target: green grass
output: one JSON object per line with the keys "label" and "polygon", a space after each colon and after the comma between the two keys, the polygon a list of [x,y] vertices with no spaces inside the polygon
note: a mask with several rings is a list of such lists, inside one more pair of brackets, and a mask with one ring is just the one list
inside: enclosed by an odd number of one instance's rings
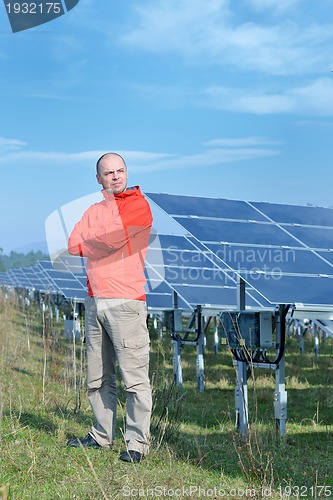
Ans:
{"label": "green grass", "polygon": [[288,412],[287,435],[283,440],[276,434],[273,406],[275,382],[272,370],[255,370],[255,381],[249,380],[249,397],[251,428],[248,439],[240,436],[234,431],[234,389],[235,373],[230,353],[223,347],[216,356],[213,351],[212,334],[208,333],[205,360],[205,394],[198,393],[195,371],[196,355],[194,346],[185,346],[182,354],[184,383],[182,389],[174,386],[172,370],[172,349],[170,339],[165,333],[162,340],[152,331],[151,370],[154,392],[151,452],[140,465],[122,463],[118,457],[124,449],[123,435],[125,394],[120,388],[117,426],[118,433],[112,450],[67,449],[66,440],[73,436],[85,436],[93,420],[85,389],[85,369],[84,350],[79,342],[75,347],[75,369],[72,343],[63,337],[62,324],[51,324],[46,316],[47,329],[43,338],[42,314],[32,305],[26,310],[22,305],[0,296],[0,499],[108,499],[174,497],[211,498],[252,498],[297,498],[297,486],[302,498],[333,498],[332,468],[333,442],[333,345],[331,338],[322,344],[319,358],[314,357],[312,338],[307,338],[304,356],[300,354],[296,338],[288,339],[286,349],[286,386],[288,393]]}

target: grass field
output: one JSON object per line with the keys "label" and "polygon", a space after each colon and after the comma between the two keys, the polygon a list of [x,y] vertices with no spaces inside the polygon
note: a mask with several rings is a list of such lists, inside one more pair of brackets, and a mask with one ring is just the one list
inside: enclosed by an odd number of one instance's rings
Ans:
{"label": "grass field", "polygon": [[33,304],[26,308],[15,300],[7,300],[0,295],[0,499],[74,499],[169,498],[333,498],[333,343],[330,338],[320,345],[320,356],[315,358],[311,336],[305,342],[305,354],[300,355],[298,341],[293,336],[286,341],[286,388],[288,392],[288,411],[287,436],[283,439],[276,435],[273,406],[275,382],[272,370],[255,370],[255,380],[249,380],[250,432],[247,438],[238,435],[234,428],[234,391],[235,373],[230,353],[224,347],[215,355],[212,344],[212,335],[208,334],[205,358],[205,393],[198,393],[195,371],[196,355],[193,345],[183,348],[183,385],[181,389],[174,386],[172,368],[172,348],[170,339],[165,333],[161,341],[157,333],[151,331],[151,375],[154,392],[151,452],[139,466],[119,461],[119,455],[124,449],[124,392],[120,388],[117,425],[118,433],[112,450],[74,449],[66,447],[67,439],[74,436],[85,436],[92,422],[92,414],[86,394],[84,346],[79,340],[76,344],[64,338],[62,321],[56,324]]}

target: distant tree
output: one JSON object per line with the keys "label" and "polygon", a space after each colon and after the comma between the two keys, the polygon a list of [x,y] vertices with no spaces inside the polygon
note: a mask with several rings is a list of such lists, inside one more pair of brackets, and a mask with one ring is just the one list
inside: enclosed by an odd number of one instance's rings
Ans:
{"label": "distant tree", "polygon": [[5,266],[3,262],[3,250],[0,246],[0,272],[2,272],[6,270]]}
{"label": "distant tree", "polygon": [[36,251],[31,251],[26,254],[20,253],[13,251],[11,251],[9,255],[3,255],[3,251],[1,249],[0,256],[0,269],[5,271],[11,269],[25,267],[32,267],[39,260],[49,260],[49,255],[44,253],[40,250]]}

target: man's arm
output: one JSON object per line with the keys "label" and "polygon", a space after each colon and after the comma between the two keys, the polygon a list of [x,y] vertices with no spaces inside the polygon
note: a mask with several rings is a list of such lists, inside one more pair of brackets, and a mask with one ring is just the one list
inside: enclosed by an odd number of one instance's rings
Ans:
{"label": "man's arm", "polygon": [[127,207],[126,211],[120,215],[109,217],[105,217],[105,220],[99,222],[98,227],[88,227],[82,234],[84,242],[90,246],[90,248],[110,253],[119,249],[130,243],[131,239],[143,231],[145,231],[152,226],[152,217],[149,205],[144,199],[138,203],[134,203]]}
{"label": "man's arm", "polygon": [[68,240],[68,252],[73,255],[79,255],[87,258],[93,260],[97,260],[104,257],[108,256],[110,253],[110,249],[106,248],[100,249],[96,247],[90,242],[85,239],[84,233],[87,233],[89,215],[86,212],[81,219],[75,226]]}

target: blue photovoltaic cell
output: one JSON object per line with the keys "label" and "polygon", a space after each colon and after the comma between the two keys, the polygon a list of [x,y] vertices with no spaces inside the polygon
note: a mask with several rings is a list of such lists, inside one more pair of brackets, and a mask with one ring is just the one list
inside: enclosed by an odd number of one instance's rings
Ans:
{"label": "blue photovoltaic cell", "polygon": [[226,219],[234,219],[247,221],[250,220],[263,221],[268,220],[247,203],[243,201],[197,197],[175,195],[147,193],[148,197],[169,214],[178,215],[188,215],[204,217],[210,217]]}
{"label": "blue photovoltaic cell", "polygon": [[177,284],[184,284],[198,286],[214,286],[219,287],[230,286],[234,286],[236,282],[232,282],[226,273],[220,270],[215,270],[203,268],[186,268],[188,267],[179,268],[171,266],[167,266],[165,269],[165,280],[172,285]]}
{"label": "blue photovoltaic cell", "polygon": [[15,285],[15,286],[23,288],[32,288],[32,284],[31,283],[25,274],[22,269],[11,269],[9,272],[13,281]]}
{"label": "blue photovoltaic cell", "polygon": [[155,293],[161,293],[166,294],[164,293],[172,294],[172,289],[169,284],[162,280],[157,278],[155,279],[150,278],[146,275],[146,281],[145,290],[146,292]]}
{"label": "blue photovoltaic cell", "polygon": [[10,276],[7,272],[0,272],[0,286],[13,286],[14,284]]}
{"label": "blue photovoltaic cell", "polygon": [[195,248],[191,242],[186,238],[182,236],[166,235],[159,235],[160,247],[163,249],[169,249],[170,251],[177,250],[194,250]]}
{"label": "blue photovoltaic cell", "polygon": [[[211,305],[224,307],[225,306],[235,306],[237,302],[237,288],[202,287],[198,286],[175,285],[176,291],[188,302],[194,307],[196,305]],[[247,305],[258,306],[250,297],[247,301]]]}
{"label": "blue photovoltaic cell", "polygon": [[333,250],[331,251],[317,251],[316,253],[329,262],[333,265]]}
{"label": "blue photovoltaic cell", "polygon": [[24,268],[23,270],[28,279],[31,284],[31,286],[34,290],[43,291],[47,291],[47,289],[42,279],[37,267],[33,267],[29,268]]}
{"label": "blue photovoltaic cell", "polygon": [[53,280],[54,283],[61,289],[74,289],[79,290],[83,289],[82,285],[76,280],[74,279],[54,278],[51,274],[50,276]]}
{"label": "blue photovoltaic cell", "polygon": [[181,218],[175,217],[175,220],[178,222],[200,241],[205,242],[213,241],[218,242],[241,243],[263,245],[300,247],[300,243],[284,231],[277,226],[270,223],[258,223],[230,222],[202,219]]}
{"label": "blue photovoltaic cell", "polygon": [[[162,310],[167,309],[172,309],[174,306],[172,296],[172,294],[160,294],[154,291],[154,293],[150,293],[146,294],[147,306],[150,309],[158,309]],[[178,297],[178,307],[189,312],[192,308],[187,303],[183,301],[181,297]]]}
{"label": "blue photovoltaic cell", "polygon": [[38,261],[38,263],[40,266],[41,267],[45,270],[51,269],[52,271],[53,267],[53,263],[50,261],[46,261],[42,260],[44,261]]}
{"label": "blue photovoltaic cell", "polygon": [[[161,281],[158,274],[156,273],[154,269],[149,269],[149,273],[146,268],[145,274],[147,282],[145,287],[146,295],[146,299],[148,308],[169,309],[174,306],[173,301],[173,295],[174,289],[165,281]],[[183,301],[182,297],[178,297],[178,307],[188,310],[191,308],[187,302]]]}
{"label": "blue photovoltaic cell", "polygon": [[243,274],[245,281],[261,292],[262,295],[269,297],[269,301],[273,304],[288,303],[292,304],[297,303],[317,305],[331,305],[333,302],[332,291],[333,293],[333,278],[325,277],[293,276],[285,275],[273,277],[268,275],[259,275]]}
{"label": "blue photovoltaic cell", "polygon": [[83,288],[86,288],[87,284],[87,281],[86,276],[78,275],[76,275],[76,278],[79,282]]}
{"label": "blue photovoltaic cell", "polygon": [[311,274],[326,274],[333,275],[333,266],[331,266],[313,252],[309,250],[282,248],[262,247],[215,244],[207,244],[207,247],[213,252],[231,268],[238,271],[247,270],[261,270],[267,273],[273,272]]}
{"label": "blue photovoltaic cell", "polygon": [[292,234],[303,242],[307,246],[316,249],[333,249],[333,228],[318,228],[299,226],[291,227],[289,226],[285,228]]}
{"label": "blue photovoltaic cell", "polygon": [[[45,274],[51,282],[54,288],[57,293],[61,293],[65,298],[72,299],[84,300],[87,295],[85,284],[75,277],[70,271],[66,271],[66,268],[65,264],[58,261],[57,264],[57,269],[54,269],[53,263],[50,261],[39,261],[38,263],[43,270]],[[58,269],[62,269],[61,271]]]}
{"label": "blue photovoltaic cell", "polygon": [[155,293],[149,294],[149,292],[146,296],[147,302],[147,307],[149,308],[160,309],[162,310],[166,309],[170,309],[173,307],[172,296],[171,294],[167,294],[167,295]]}
{"label": "blue photovoltaic cell", "polygon": [[251,204],[277,223],[284,223],[297,224],[310,225],[329,226],[333,227],[333,209],[321,207],[300,206],[276,204],[264,202],[251,202]]}
{"label": "blue photovoltaic cell", "polygon": [[[189,251],[187,250],[179,251],[174,250],[170,251],[163,250],[163,261],[165,266],[175,266],[194,268],[217,268],[213,261],[201,252],[197,251]],[[214,256],[211,257],[214,258]]]}
{"label": "blue photovoltaic cell", "polygon": [[82,289],[78,289],[74,288],[74,289],[69,288],[65,288],[59,287],[59,293],[61,293],[65,298],[70,299],[76,299],[82,301],[84,301],[87,295],[87,294],[86,290]]}
{"label": "blue photovoltaic cell", "polygon": [[86,274],[85,264],[86,260],[82,257],[78,256],[74,256],[67,253],[62,253],[53,263],[53,269],[72,273],[76,276],[81,274],[81,276]]}

